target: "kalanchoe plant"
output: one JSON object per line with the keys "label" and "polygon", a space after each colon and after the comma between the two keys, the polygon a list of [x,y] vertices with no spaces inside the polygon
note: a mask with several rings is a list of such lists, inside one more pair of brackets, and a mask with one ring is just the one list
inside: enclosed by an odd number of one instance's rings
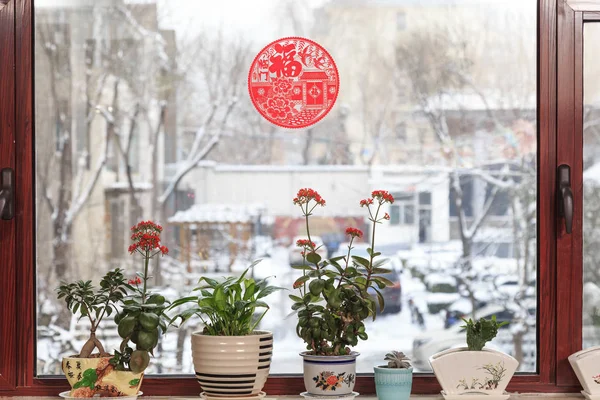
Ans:
{"label": "kalanchoe plant", "polygon": [[[203,334],[213,336],[242,336],[251,334],[256,328],[269,309],[268,305],[261,299],[282,288],[268,285],[267,279],[257,280],[246,277],[250,269],[262,260],[257,260],[238,277],[229,277],[219,281],[205,277],[199,280],[199,287],[194,289],[199,295],[182,298],[173,302],[171,308],[179,307],[185,304],[192,303],[193,307],[186,309],[172,318],[172,324],[181,318],[181,324],[193,316],[198,316],[204,324]],[[263,310],[256,316],[258,309]]]}
{"label": "kalanchoe plant", "polygon": [[393,351],[386,354],[385,359],[388,363],[387,368],[403,369],[407,369],[411,367],[410,359],[402,352],[397,351]]}
{"label": "kalanchoe plant", "polygon": [[137,373],[145,370],[149,363],[150,356],[158,343],[159,329],[165,334],[168,320],[164,312],[170,304],[163,296],[157,293],[151,293],[148,289],[148,280],[152,278],[149,274],[149,263],[152,258],[160,254],[164,255],[168,253],[168,247],[161,245],[160,237],[162,227],[150,221],[142,221],[131,228],[132,232],[131,238],[133,242],[128,249],[131,254],[141,254],[143,261],[143,272],[137,273],[136,277],[128,281],[127,286],[131,294],[122,300],[122,311],[115,316],[115,321],[118,325],[118,333],[123,340],[120,347],[120,351],[116,351],[111,363],[115,366],[115,370],[130,370]]}
{"label": "kalanchoe plant", "polygon": [[[300,207],[306,222],[307,239],[298,240],[296,245],[302,249],[303,265],[293,267],[303,270],[303,276],[296,280],[293,286],[299,291],[299,295],[289,295],[294,302],[292,309],[298,313],[297,333],[305,342],[310,354],[332,356],[350,354],[350,346],[356,346],[359,339],[365,340],[368,338],[363,321],[369,317],[376,318],[378,302],[380,312],[384,307],[384,300],[381,290],[393,283],[381,275],[392,271],[381,267],[387,260],[376,260],[380,253],[374,250],[376,226],[390,217],[381,210],[384,204],[392,204],[394,200],[392,195],[382,190],[373,191],[371,197],[360,201],[360,205],[368,210],[368,218],[372,225],[371,238],[371,246],[367,250],[369,255],[368,259],[351,254],[354,240],[362,238],[363,232],[356,228],[350,227],[345,231],[350,238],[347,255],[324,261],[318,253],[310,233],[309,217],[317,206],[325,206],[325,201],[318,192],[312,189],[300,189],[293,203]],[[370,291],[375,294],[377,301],[371,296]]]}
{"label": "kalanchoe plant", "polygon": [[95,333],[101,321],[106,317],[117,311],[117,305],[127,293],[127,285],[122,270],[116,269],[108,272],[101,280],[98,290],[92,285],[91,281],[80,281],[73,283],[62,283],[57,290],[58,294],[58,299],[64,298],[68,308],[74,314],[80,313],[80,318],[86,317],[90,323],[90,336],[83,346],[77,357],[86,358],[90,357],[96,348],[100,356],[111,356],[105,350],[102,344],[96,337]]}
{"label": "kalanchoe plant", "polygon": [[489,321],[484,318],[482,318],[476,321],[463,319],[465,323],[462,327],[467,329],[466,330],[468,351],[481,351],[487,342],[491,341],[496,337],[499,328],[509,323],[505,321],[499,324],[496,320],[495,314]]}

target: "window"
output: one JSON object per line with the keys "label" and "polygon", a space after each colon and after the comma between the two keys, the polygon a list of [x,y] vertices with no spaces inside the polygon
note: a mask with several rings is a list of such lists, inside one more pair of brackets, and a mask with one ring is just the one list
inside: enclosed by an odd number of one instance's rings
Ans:
{"label": "window", "polygon": [[[81,326],[73,324],[49,291],[61,280],[87,275],[94,279],[113,265],[135,266],[127,249],[127,225],[137,218],[156,220],[165,226],[164,239],[174,253],[161,259],[155,284],[171,297],[187,295],[199,277],[238,274],[255,258],[267,255],[253,270],[254,277],[276,276],[273,283],[289,288],[300,272],[289,267],[298,254],[294,240],[304,234],[302,217],[288,203],[299,187],[314,186],[327,200],[328,206],[314,211],[313,233],[329,256],[346,251],[345,226],[364,228],[369,221],[357,202],[374,189],[387,189],[396,196],[378,240],[393,265],[406,267],[395,276],[402,295],[392,296],[386,314],[370,324],[370,339],[356,348],[370,355],[358,360],[359,373],[370,373],[373,357],[383,357],[391,339],[413,356],[417,372],[430,372],[427,358],[447,344],[437,340],[414,347],[426,330],[444,332],[446,315],[455,311],[474,316],[486,305],[512,306],[514,300],[495,295],[487,274],[536,277],[537,259],[504,249],[514,243],[535,250],[537,238],[515,236],[522,214],[511,218],[509,204],[535,212],[536,192],[524,200],[521,193],[536,185],[536,150],[536,1],[519,6],[473,2],[455,7],[423,4],[411,8],[411,19],[425,21],[407,34],[407,14],[399,5],[391,12],[376,1],[324,2],[301,6],[273,0],[261,12],[232,0],[214,4],[180,1],[118,1],[93,7],[41,3],[35,6],[36,114],[36,180],[48,190],[36,199],[38,225],[36,253],[49,255],[51,263],[37,266],[38,275],[48,274],[47,287],[37,289],[46,305],[38,315],[37,362],[39,375],[60,374],[58,359],[77,345],[73,338],[55,352],[42,351],[55,341],[51,324],[77,339]],[[257,51],[278,37],[308,35],[330,51],[344,80],[338,104],[322,122],[308,129],[286,131],[264,121],[249,103],[246,89],[248,69]],[[275,332],[273,374],[299,374],[297,353],[305,347],[288,321],[290,301],[283,291],[267,299],[274,305],[260,325]],[[201,328],[200,321],[190,320],[187,330],[166,333],[148,372],[152,374],[193,374],[189,347],[176,345],[189,339],[190,331]],[[77,137],[89,138],[89,169],[79,163],[72,142],[64,141],[65,151],[49,152],[44,126],[57,126],[55,136],[65,141],[75,128]],[[510,354],[523,354],[521,372],[536,372],[536,359],[518,349],[509,333],[499,344]],[[403,304],[411,297],[424,317],[424,325],[412,324]],[[474,285],[482,287],[476,309],[466,309],[461,301]],[[534,318],[513,319],[526,327],[527,341],[536,342],[537,329]],[[520,59],[508,61],[507,52],[486,52],[490,48],[520,49]],[[536,280],[518,282],[521,288],[531,284],[528,300],[535,302]],[[282,23],[267,26],[260,21],[270,14]],[[385,326],[403,323],[406,328],[392,334]],[[118,336],[105,338],[108,348],[118,346]],[[440,286],[426,280],[437,274],[445,280]],[[356,244],[356,251],[366,251],[367,241]],[[525,219],[526,227],[531,230],[536,218]],[[88,258],[89,252],[98,252],[108,257]],[[467,273],[475,277],[468,282],[459,278]],[[450,340],[459,344],[463,337],[454,335]],[[269,197],[256,187],[269,189]],[[496,34],[480,35],[492,29]]]}
{"label": "window", "polygon": [[415,204],[415,198],[414,194],[393,193],[395,200],[394,204],[390,206],[390,225],[410,225],[414,224]]}
{"label": "window", "polygon": [[[424,327],[412,324],[406,310],[390,313],[370,324],[371,338],[357,349],[364,354],[358,371],[367,375],[392,340],[411,353],[421,374],[415,377],[415,393],[439,392],[426,362],[437,331],[443,332],[445,310],[475,314],[489,306],[524,330],[504,329],[496,344],[521,358],[521,372],[531,373],[515,377],[511,390],[578,390],[564,363],[567,355],[581,346],[581,312],[576,250],[561,224],[555,233],[554,172],[557,162],[580,160],[570,152],[566,106],[556,115],[556,103],[577,104],[566,66],[576,52],[568,40],[574,32],[557,31],[556,19],[584,17],[561,2],[561,14],[547,1],[491,4],[484,2],[445,6],[437,3],[415,7],[424,21],[407,35],[396,36],[387,9],[376,2],[353,2],[347,13],[339,10],[341,2],[324,2],[302,14],[307,18],[270,27],[249,16],[252,11],[226,0],[220,8],[203,9],[203,2],[174,4],[167,14],[154,2],[115,2],[110,5],[65,7],[43,0],[8,3],[0,12],[0,18],[15,17],[15,24],[0,24],[0,44],[9,56],[0,65],[7,78],[0,82],[2,98],[12,98],[0,121],[15,119],[15,129],[0,129],[1,141],[0,156],[17,170],[19,201],[15,221],[0,224],[3,246],[0,252],[9,268],[0,268],[0,297],[8,306],[0,330],[9,339],[0,362],[0,389],[22,394],[54,394],[65,381],[47,379],[59,371],[57,362],[71,344],[51,339],[54,331],[77,334],[51,293],[59,279],[106,270],[113,226],[110,221],[112,192],[119,191],[118,201],[127,224],[135,217],[163,221],[174,254],[162,261],[158,283],[168,294],[187,291],[185,275],[235,273],[260,253],[271,261],[256,272],[266,274],[290,253],[289,242],[302,230],[287,201],[297,187],[316,186],[332,206],[324,208],[315,226],[328,251],[335,252],[344,244],[343,227],[365,223],[355,204],[365,191],[384,188],[399,195],[380,245],[402,268],[403,296],[411,296],[426,315]],[[275,37],[310,34],[314,13],[326,14],[327,28],[314,38],[330,50],[349,86],[329,116],[310,130],[289,132],[271,127],[243,100],[245,73],[254,50]],[[286,298],[278,299],[263,327],[274,330],[276,341],[272,373],[300,373],[297,353],[303,346],[283,319],[287,314]],[[190,374],[190,352],[169,350],[169,345],[185,339],[188,332],[169,332],[152,372],[158,374]],[[191,36],[180,35],[186,17],[204,18],[246,31],[244,47],[224,29],[222,36],[197,31]],[[146,394],[167,394],[165,387],[198,394],[193,378],[148,377]],[[397,142],[392,99],[404,90],[409,127],[406,143]],[[506,276],[515,277],[526,298],[518,303],[528,311],[511,314],[507,307],[515,297],[497,298],[494,285],[515,286]],[[475,310],[461,308],[465,284],[458,278],[472,272],[487,296],[476,299]],[[272,378],[266,389],[271,393],[296,393],[303,389],[297,378]],[[427,78],[449,77],[446,66],[460,67],[481,86],[474,88],[455,78],[432,86]],[[380,65],[403,71],[408,79],[398,89],[386,70],[366,70],[359,65]],[[137,172],[127,168],[129,137],[137,150]],[[378,30],[349,22],[369,19],[383,9]],[[373,393],[373,377],[359,376],[357,391]],[[382,42],[375,42],[348,26],[365,27]],[[278,192],[266,203],[257,186]],[[89,155],[79,146],[74,138],[88,138]],[[230,214],[244,214],[244,224],[231,224]],[[93,105],[92,120],[82,119],[88,102]],[[291,271],[275,283],[289,287]],[[239,99],[230,115],[224,111],[232,98]],[[222,60],[224,68],[209,69],[210,60]],[[195,145],[207,150],[199,160],[194,158]],[[89,61],[89,40],[94,40],[94,61]],[[205,228],[207,214],[221,216]],[[445,45],[454,51],[421,51]],[[574,290],[557,291],[557,280]],[[133,121],[137,127],[134,137],[126,132]],[[507,57],[516,42],[519,57]],[[280,13],[275,3],[262,12]],[[218,134],[218,146],[204,147]],[[218,108],[212,120],[206,118],[212,107]],[[407,328],[390,332],[391,323]],[[54,50],[53,39],[66,47]],[[574,181],[583,176],[574,166]],[[30,121],[35,118],[35,142]],[[165,385],[178,378],[182,385]],[[108,155],[119,159],[112,167]],[[563,89],[554,93],[553,81]],[[480,250],[497,246],[495,253]],[[116,43],[126,47],[114,53]],[[193,167],[179,178],[191,161]],[[35,54],[35,71],[29,55]],[[132,261],[123,253],[122,263]]]}

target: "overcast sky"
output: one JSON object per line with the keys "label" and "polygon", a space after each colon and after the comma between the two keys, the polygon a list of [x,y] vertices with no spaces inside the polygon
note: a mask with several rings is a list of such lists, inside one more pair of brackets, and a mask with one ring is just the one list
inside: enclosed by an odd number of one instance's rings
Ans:
{"label": "overcast sky", "polygon": [[[228,34],[249,36],[259,42],[268,43],[278,38],[278,34],[282,31],[282,21],[276,17],[282,13],[282,0],[158,0],[161,14],[166,16],[163,22],[163,28],[176,30],[178,34],[184,37],[205,30],[217,29],[221,26],[225,28],[224,32]],[[328,0],[301,0],[313,8],[323,4]]]}

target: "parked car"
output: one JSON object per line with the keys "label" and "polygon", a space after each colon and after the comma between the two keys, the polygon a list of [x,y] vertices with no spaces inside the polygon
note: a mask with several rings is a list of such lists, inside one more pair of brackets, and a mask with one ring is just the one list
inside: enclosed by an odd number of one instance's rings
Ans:
{"label": "parked car", "polygon": [[[289,261],[290,265],[301,265],[303,262],[303,258],[301,254],[302,250],[301,248],[297,247],[296,242],[301,239],[307,239],[307,236],[298,236],[293,239],[291,244],[288,249],[289,253]],[[311,236],[312,243],[313,242],[318,250],[316,251],[323,259],[327,259],[327,249],[321,237],[317,236]]]}
{"label": "parked car", "polygon": [[[413,340],[413,347],[412,360],[415,368],[423,370],[430,370],[428,359],[433,355],[439,352],[452,348],[466,345],[466,338],[464,331],[462,320],[458,320],[447,329],[427,332],[417,336]],[[476,314],[477,318],[482,318],[490,319],[494,314],[499,322],[506,321],[510,323],[514,318],[514,312],[499,305],[488,305],[478,310]],[[528,311],[534,315],[532,317],[535,321],[535,309]],[[509,328],[510,324],[502,327],[501,330]],[[494,347],[493,343],[487,346]]]}

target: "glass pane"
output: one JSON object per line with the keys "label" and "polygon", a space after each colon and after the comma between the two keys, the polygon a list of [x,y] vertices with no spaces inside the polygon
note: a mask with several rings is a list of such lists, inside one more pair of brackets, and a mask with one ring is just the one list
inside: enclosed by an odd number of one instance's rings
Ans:
{"label": "glass pane", "polygon": [[597,52],[597,42],[600,38],[600,23],[585,23],[584,28],[584,107],[583,111],[584,137],[584,165],[583,182],[584,186],[583,237],[584,282],[583,295],[583,348],[600,345],[600,257],[598,253],[598,246],[600,242],[600,236],[599,232],[600,222],[600,122],[600,88],[599,83],[600,69],[595,56]]}
{"label": "glass pane", "polygon": [[[53,292],[60,280],[97,279],[110,268],[123,267],[132,277],[140,262],[127,253],[131,225],[141,219],[151,219],[164,225],[163,241],[172,251],[153,266],[154,284],[170,299],[188,294],[198,278],[239,274],[254,258],[264,259],[253,271],[255,277],[277,276],[271,282],[289,288],[299,273],[290,267],[300,255],[293,242],[304,235],[302,219],[291,201],[299,187],[313,187],[327,200],[327,206],[314,211],[314,232],[329,257],[344,250],[347,240],[343,233],[348,225],[364,228],[368,220],[357,202],[379,188],[398,194],[389,223],[382,224],[377,239],[379,250],[391,260],[393,287],[385,289],[386,313],[367,324],[369,340],[359,343],[358,371],[369,373],[392,348],[409,354],[419,372],[430,370],[427,360],[434,353],[465,342],[460,327],[460,316],[490,317],[494,313],[511,322],[511,328],[502,330],[493,344],[521,360],[521,371],[536,371],[536,36],[537,1],[416,2],[373,0],[244,1],[132,0],[35,0],[35,60],[38,374],[60,374],[60,357],[78,353],[86,334],[86,320],[76,323]],[[256,54],[271,41],[288,36],[304,36],[321,44],[333,56],[340,74],[340,92],[335,106],[321,122],[307,129],[287,130],[268,123],[254,108],[247,92],[248,71]],[[286,291],[267,298],[273,307],[259,326],[275,333],[272,373],[300,373],[303,342],[297,338]],[[189,333],[203,327],[194,319],[185,328],[163,335],[148,373],[192,373]],[[109,350],[120,344],[111,319],[99,335]]]}

